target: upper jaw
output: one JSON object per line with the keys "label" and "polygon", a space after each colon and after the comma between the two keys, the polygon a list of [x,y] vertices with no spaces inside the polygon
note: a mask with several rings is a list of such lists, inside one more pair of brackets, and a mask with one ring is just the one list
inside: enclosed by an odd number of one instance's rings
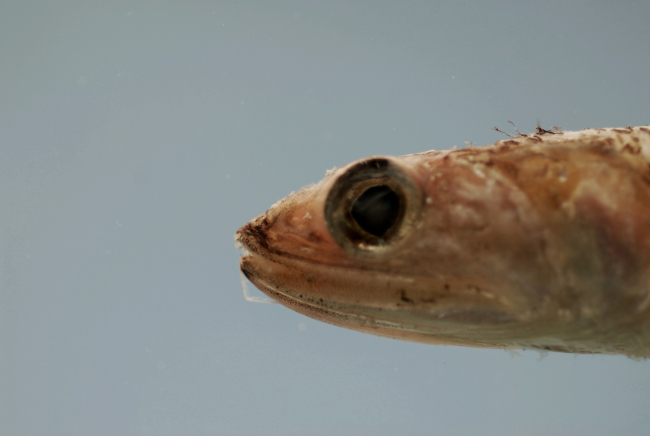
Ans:
{"label": "upper jaw", "polygon": [[266,213],[257,217],[253,220],[247,223],[236,231],[235,240],[237,247],[242,249],[242,257],[249,255],[251,253],[263,254],[264,252],[268,252],[270,248],[268,243],[267,232],[268,228],[273,224],[269,223],[266,217]]}

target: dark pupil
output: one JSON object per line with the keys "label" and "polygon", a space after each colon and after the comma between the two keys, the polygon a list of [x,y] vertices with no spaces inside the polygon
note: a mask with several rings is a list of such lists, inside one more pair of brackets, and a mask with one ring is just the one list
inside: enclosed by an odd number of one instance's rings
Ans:
{"label": "dark pupil", "polygon": [[400,205],[400,201],[398,195],[389,187],[385,185],[379,185],[368,189],[359,196],[353,205],[351,211],[352,216],[363,230],[373,235],[380,237],[384,235],[395,223],[399,215]]}

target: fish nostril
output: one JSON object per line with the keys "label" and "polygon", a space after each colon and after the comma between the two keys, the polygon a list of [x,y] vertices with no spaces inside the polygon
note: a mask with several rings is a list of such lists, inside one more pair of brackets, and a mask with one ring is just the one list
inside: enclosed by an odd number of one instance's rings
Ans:
{"label": "fish nostril", "polygon": [[398,219],[400,211],[400,200],[398,195],[387,185],[380,185],[371,187],[362,193],[356,200],[352,206],[351,211],[352,216],[362,229],[371,234],[378,237],[382,237],[391,229]]}

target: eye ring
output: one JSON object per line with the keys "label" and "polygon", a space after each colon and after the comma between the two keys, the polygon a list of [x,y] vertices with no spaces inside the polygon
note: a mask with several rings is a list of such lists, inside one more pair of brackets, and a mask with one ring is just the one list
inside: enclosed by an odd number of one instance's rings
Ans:
{"label": "eye ring", "polygon": [[[352,166],[335,181],[325,202],[325,217],[330,234],[343,249],[356,256],[367,257],[381,256],[393,252],[404,244],[414,232],[416,224],[419,222],[423,204],[421,191],[407,170],[395,159],[387,157],[374,157],[359,162]],[[379,231],[374,231],[354,215],[353,210],[360,200],[374,190],[386,193],[390,199],[390,206],[399,208],[396,213],[387,210],[387,217],[392,220],[390,225],[380,224]]]}

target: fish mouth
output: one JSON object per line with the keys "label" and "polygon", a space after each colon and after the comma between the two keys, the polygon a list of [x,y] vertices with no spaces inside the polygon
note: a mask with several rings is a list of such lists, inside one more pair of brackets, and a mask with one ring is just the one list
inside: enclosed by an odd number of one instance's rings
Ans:
{"label": "fish mouth", "polygon": [[[296,306],[304,306],[304,309],[317,310],[321,312],[329,312],[334,314],[334,311],[326,309],[321,306],[310,302],[293,294],[290,290],[278,284],[269,276],[262,274],[259,267],[260,263],[264,262],[266,267],[269,268],[268,263],[275,264],[267,259],[262,259],[258,254],[250,254],[241,257],[240,264],[240,269],[246,278],[258,289],[266,295],[279,303],[297,310]],[[278,263],[274,265],[280,266]]]}
{"label": "fish mouth", "polygon": [[[264,233],[259,231],[259,226],[253,226],[253,222],[249,222],[238,230],[235,235],[235,241],[236,245],[241,251],[241,256],[239,266],[240,270],[248,280],[252,283],[259,289],[267,295],[272,292],[271,287],[261,278],[261,274],[258,273],[254,265],[256,264],[255,259],[259,257],[267,258],[261,252],[262,245],[269,247],[268,244],[260,244],[259,240],[266,241],[266,237]],[[259,217],[254,221],[257,221],[261,218]]]}
{"label": "fish mouth", "polygon": [[[360,325],[384,329],[403,329],[400,324],[377,318],[371,310],[350,302],[337,301],[304,288],[312,283],[304,277],[312,275],[319,277],[326,282],[331,278],[346,272],[330,265],[323,265],[304,258],[275,250],[268,243],[265,230],[272,225],[263,215],[241,227],[237,232],[235,239],[242,252],[239,267],[244,276],[258,289],[270,298],[287,307],[306,316],[328,323],[358,330]],[[320,282],[317,278],[313,282]],[[304,271],[308,268],[309,272]]]}
{"label": "fish mouth", "polygon": [[245,276],[253,285],[270,298],[287,307],[301,314],[322,322],[374,335],[409,341],[436,344],[457,345],[493,348],[489,344],[447,335],[423,331],[415,326],[396,320],[390,320],[376,312],[356,305],[334,304],[335,307],[330,307],[331,302],[308,299],[295,292],[301,292],[286,287],[276,282],[273,277],[261,273],[259,264],[283,266],[255,253],[250,253],[242,256],[240,263],[240,269]]}
{"label": "fish mouth", "polygon": [[[355,307],[348,307],[344,304],[334,304],[322,298],[310,297],[301,293],[299,285],[289,288],[275,279],[274,273],[284,278],[292,273],[292,268],[277,262],[260,253],[252,251],[246,245],[242,244],[243,254],[240,260],[240,270],[249,281],[269,298],[297,312],[317,320],[331,324],[355,329],[353,326],[377,324],[374,318],[355,313]],[[383,327],[397,328],[398,324],[383,322]]]}
{"label": "fish mouth", "polygon": [[296,304],[307,304],[305,301],[273,279],[273,272],[287,267],[286,262],[282,262],[282,257],[287,257],[287,253],[282,253],[277,250],[272,249],[268,241],[266,230],[274,224],[263,215],[239,228],[235,236],[236,244],[242,251],[239,267],[244,276],[257,288],[266,295],[279,303],[292,306]]}
{"label": "fish mouth", "polygon": [[[236,241],[242,252],[239,267],[244,276],[258,289],[271,299],[297,312],[323,322],[376,335],[419,342],[465,345],[471,342],[476,346],[483,346],[480,342],[457,336],[464,330],[473,331],[479,328],[489,335],[489,328],[498,325],[510,324],[514,319],[506,313],[498,312],[465,310],[457,311],[431,304],[413,305],[405,298],[398,302],[393,295],[402,286],[417,285],[420,281],[420,287],[429,287],[424,277],[416,278],[394,276],[386,272],[374,270],[353,269],[320,263],[275,249],[268,239],[266,231],[271,225],[263,215],[241,227],[236,234]],[[367,286],[368,279],[389,283],[384,290]],[[486,317],[492,321],[487,324],[477,325],[477,320]]]}

